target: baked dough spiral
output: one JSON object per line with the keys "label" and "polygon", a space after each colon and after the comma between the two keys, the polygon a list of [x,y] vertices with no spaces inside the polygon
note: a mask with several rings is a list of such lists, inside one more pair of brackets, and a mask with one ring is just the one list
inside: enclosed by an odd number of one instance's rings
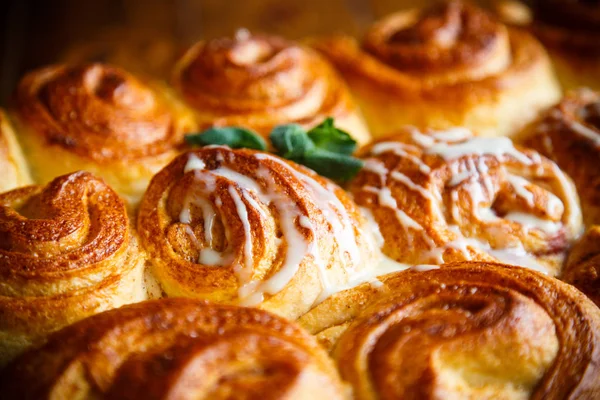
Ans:
{"label": "baked dough spiral", "polygon": [[301,323],[325,342],[334,343],[333,354],[343,379],[353,385],[355,399],[422,399],[455,398],[490,399],[595,399],[600,395],[600,310],[576,289],[560,281],[523,268],[480,262],[464,262],[445,265],[438,269],[421,272],[409,271],[383,276],[379,288],[366,284],[331,297],[301,319]]}
{"label": "baked dough spiral", "polygon": [[567,251],[582,231],[581,212],[576,191],[568,177],[551,161],[532,150],[515,148],[510,138],[488,138],[474,137],[469,130],[458,128],[442,131],[420,131],[415,128],[406,128],[395,136],[375,142],[361,151],[366,165],[348,185],[356,203],[371,210],[385,241],[383,252],[396,261],[411,264],[441,264],[445,262],[471,260],[494,260],[535,269],[554,275],[559,274]]}
{"label": "baked dough spiral", "polygon": [[542,46],[526,32],[504,26],[482,10],[461,1],[447,1],[426,9],[414,9],[393,14],[374,24],[367,33],[362,44],[349,37],[336,37],[317,41],[314,46],[326,55],[344,75],[366,119],[373,137],[386,135],[407,124],[441,129],[453,126],[464,126],[473,129],[478,135],[495,136],[512,134],[536,117],[539,111],[557,101],[561,92],[553,76],[547,55]]}
{"label": "baked dough spiral", "polygon": [[267,136],[275,125],[289,123],[297,123],[307,127],[317,125],[330,116],[336,118],[336,125],[345,130],[362,144],[367,142],[370,136],[344,82],[324,58],[313,50],[275,36],[252,35],[241,29],[233,38],[222,38],[198,43],[189,49],[175,67],[173,75],[173,84],[187,103],[195,110],[200,128],[215,126],[245,126]]}
{"label": "baked dough spiral", "polygon": [[333,363],[314,338],[294,324],[261,310],[222,305],[216,305],[189,299],[160,299],[128,306],[96,315],[64,329],[51,337],[46,345],[37,351],[27,353],[10,366],[0,379],[0,390],[6,399],[76,398],[139,399],[141,394],[147,399],[228,399],[235,398],[258,399],[311,399],[315,398],[344,399],[344,390]]}
{"label": "baked dough spiral", "polygon": [[29,186],[0,194],[0,365],[30,345],[38,343],[49,333],[89,315],[125,304],[146,299],[143,283],[144,259],[131,232],[124,203],[103,181],[86,172],[77,172],[57,178],[45,186]]}
{"label": "baked dough spiral", "polygon": [[0,193],[6,191],[22,186],[31,184],[31,179],[29,173],[28,167],[19,144],[16,138],[13,127],[4,111],[0,109]]}
{"label": "baked dough spiral", "polygon": [[600,94],[587,89],[580,90],[568,93],[559,104],[549,110],[531,129],[532,133],[526,135],[525,143],[555,161],[574,181],[582,201],[583,214],[586,224],[590,225],[600,223],[600,166],[597,161],[600,156]]}
{"label": "baked dough spiral", "polygon": [[117,192],[134,200],[143,193],[151,177],[177,154],[182,145],[184,133],[193,129],[193,119],[166,91],[145,83],[120,68],[101,64],[86,64],[82,65],[55,65],[30,72],[20,81],[15,96],[14,112],[32,171],[37,181],[45,183],[60,175],[78,170],[86,170],[103,177]]}
{"label": "baked dough spiral", "polygon": [[254,305],[293,319],[307,311],[313,303],[338,290],[379,260],[380,251],[374,236],[356,205],[340,187],[305,168],[267,153],[216,146],[209,146],[181,155],[154,177],[140,204],[137,228],[153,265],[153,273],[168,296],[204,298],[218,302]]}
{"label": "baked dough spiral", "polygon": [[533,20],[531,29],[547,48],[551,56],[560,81],[565,88],[573,89],[586,85],[600,91],[600,79],[598,75],[600,68],[600,4],[594,1],[576,0],[536,0],[529,1]]}

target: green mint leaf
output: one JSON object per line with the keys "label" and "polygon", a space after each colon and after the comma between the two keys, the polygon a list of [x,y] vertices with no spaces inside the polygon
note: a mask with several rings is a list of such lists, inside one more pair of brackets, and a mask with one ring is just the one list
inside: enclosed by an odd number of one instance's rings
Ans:
{"label": "green mint leaf", "polygon": [[312,140],[316,147],[333,152],[347,155],[351,155],[356,148],[356,141],[346,132],[335,127],[333,118],[330,117],[326,119],[319,125],[311,129],[308,133],[309,138]]}
{"label": "green mint leaf", "polygon": [[238,127],[212,127],[200,133],[186,135],[185,140],[188,144],[201,146],[214,145],[225,145],[235,149],[236,148],[246,148],[266,151],[267,147],[265,140],[257,134],[247,129]]}
{"label": "green mint leaf", "polygon": [[314,148],[314,144],[308,136],[305,130],[300,126],[296,124],[286,124],[277,126],[273,129],[270,135],[270,139],[273,146],[279,155],[287,159],[298,161],[308,152]]}
{"label": "green mint leaf", "polygon": [[347,155],[333,152],[326,150],[316,148],[307,153],[301,161],[302,164],[312,169],[316,172],[331,179],[344,182],[350,180],[360,171],[364,164],[363,160]]}

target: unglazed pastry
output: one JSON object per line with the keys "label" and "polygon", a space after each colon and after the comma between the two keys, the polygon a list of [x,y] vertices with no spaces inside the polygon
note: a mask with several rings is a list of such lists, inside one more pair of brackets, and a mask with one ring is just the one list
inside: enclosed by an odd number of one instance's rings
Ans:
{"label": "unglazed pastry", "polygon": [[144,300],[146,295],[143,283],[144,259],[131,232],[124,203],[115,192],[101,180],[86,172],[76,172],[56,179],[45,186],[29,186],[0,194],[0,366],[31,344],[38,344],[49,333],[92,314],[129,303]]}
{"label": "unglazed pastry", "polygon": [[526,269],[482,262],[464,262],[444,265],[439,269],[424,271],[405,271],[381,277],[378,287],[366,284],[330,297],[299,321],[325,343],[329,343],[343,379],[353,386],[355,399],[597,399],[600,393],[600,310],[575,288],[560,281]]}
{"label": "unglazed pastry", "polygon": [[478,135],[487,136],[510,135],[535,118],[540,110],[558,101],[561,92],[553,75],[548,57],[542,46],[529,34],[520,30],[506,27],[481,10],[459,1],[450,1],[436,5],[431,8],[402,11],[385,18],[372,26],[361,44],[349,37],[336,37],[315,42],[315,47],[328,56],[345,77],[366,119],[373,137],[386,135],[407,124],[420,127],[445,128],[453,126],[463,126],[473,129]]}
{"label": "unglazed pastry", "polygon": [[557,162],[559,166],[573,178],[581,198],[584,218],[587,225],[600,224],[600,165],[598,161],[600,156],[600,94],[587,89],[583,89],[567,94],[558,105],[550,109],[540,121],[528,128],[525,141],[527,145],[533,147]]}
{"label": "unglazed pastry", "polygon": [[318,124],[328,117],[334,117],[337,126],[351,134],[359,143],[364,144],[369,140],[370,136],[344,82],[325,59],[313,50],[278,37],[257,35],[252,35],[241,29],[234,38],[222,38],[198,43],[189,49],[174,68],[173,84],[189,106],[195,110],[200,128],[215,126],[244,126],[267,136],[275,125],[295,122],[309,128]]}
{"label": "unglazed pastry", "polygon": [[45,183],[60,175],[78,170],[86,170],[103,177],[118,192],[134,201],[143,193],[152,175],[174,158],[182,146],[184,133],[194,129],[193,117],[165,91],[145,83],[119,68],[101,64],[87,64],[78,66],[56,65],[29,72],[20,82],[15,95],[14,115],[19,123],[17,127],[35,179],[41,183]]}
{"label": "unglazed pastry", "polygon": [[0,109],[0,193],[15,188],[31,184],[31,180],[27,164],[25,160],[11,124],[5,112]]}
{"label": "unglazed pastry", "polygon": [[140,205],[138,219],[138,231],[153,263],[153,273],[168,296],[203,298],[219,302],[258,306],[293,319],[307,311],[315,301],[326,297],[359,276],[379,260],[379,249],[372,233],[358,208],[341,188],[307,169],[267,153],[210,146],[181,155],[154,177]]}
{"label": "unglazed pastry", "polygon": [[565,281],[573,285],[589,297],[600,308],[600,226],[596,225],[589,229],[583,237],[574,246],[569,255],[562,278]]}
{"label": "unglazed pastry", "polygon": [[559,78],[563,86],[568,89],[574,89],[584,85],[600,91],[600,4],[596,1],[574,0],[531,0],[532,23],[531,28],[549,51]]}
{"label": "unglazed pastry", "polygon": [[395,136],[375,142],[362,150],[360,154],[366,165],[349,184],[349,189],[357,203],[371,211],[385,241],[383,252],[396,261],[411,264],[441,264],[445,262],[471,260],[494,260],[535,269],[551,275],[559,275],[567,251],[583,230],[578,197],[572,182],[554,163],[532,150],[515,148],[510,138],[488,138],[474,137],[471,132],[463,128],[456,128],[443,131],[420,131],[415,128],[406,128]]}
{"label": "unglazed pastry", "polygon": [[344,398],[344,389],[332,362],[313,337],[294,324],[261,310],[212,304],[190,299],[161,299],[128,306],[88,318],[53,335],[39,351],[27,353],[10,366],[0,378],[0,391],[5,399],[40,399],[44,398],[79,399],[139,399],[143,392],[143,399],[310,399],[319,398],[336,400]]}

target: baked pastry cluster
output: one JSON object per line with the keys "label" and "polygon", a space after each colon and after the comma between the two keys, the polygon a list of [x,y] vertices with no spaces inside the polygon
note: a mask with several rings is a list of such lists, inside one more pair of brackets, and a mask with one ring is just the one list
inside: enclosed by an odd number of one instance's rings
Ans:
{"label": "baked pastry cluster", "polygon": [[[600,223],[596,194],[600,172],[595,164],[600,146],[600,95],[589,88],[573,91],[560,100],[560,90],[544,47],[526,30],[507,26],[471,4],[452,0],[427,8],[396,13],[373,25],[361,43],[348,37],[312,38],[306,45],[240,30],[234,36],[195,43],[174,65],[169,83],[103,63],[54,65],[31,72],[22,79],[7,111],[0,113],[0,397],[10,399],[188,398],[309,399],[593,399],[600,398]],[[348,179],[335,182],[314,170],[349,169],[329,175]]]}

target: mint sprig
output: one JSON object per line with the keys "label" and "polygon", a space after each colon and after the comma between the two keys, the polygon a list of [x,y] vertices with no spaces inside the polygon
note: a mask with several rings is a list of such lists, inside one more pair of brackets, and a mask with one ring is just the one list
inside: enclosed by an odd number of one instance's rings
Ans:
{"label": "mint sprig", "polygon": [[[319,125],[307,131],[299,125],[293,124],[278,125],[271,132],[269,138],[277,155],[306,166],[326,177],[339,181],[346,181],[354,177],[363,166],[363,161],[351,155],[356,148],[356,142],[348,133],[335,127],[333,118],[327,118]],[[247,148],[261,150],[266,150],[266,144],[263,138],[257,134],[244,128],[234,127],[226,127],[222,128],[212,128],[201,133],[186,136],[186,142],[193,145],[226,145],[232,148]]]}
{"label": "mint sprig", "polygon": [[212,127],[200,133],[186,135],[185,140],[188,144],[201,146],[214,145],[226,145],[232,148],[246,148],[266,151],[267,146],[265,141],[262,137],[247,129],[239,127]]}

